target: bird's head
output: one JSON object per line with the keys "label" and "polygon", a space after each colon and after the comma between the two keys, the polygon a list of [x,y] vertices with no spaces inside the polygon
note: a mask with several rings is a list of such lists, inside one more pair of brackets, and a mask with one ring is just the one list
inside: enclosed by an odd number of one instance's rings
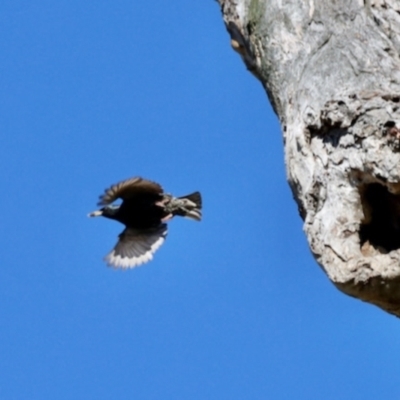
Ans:
{"label": "bird's head", "polygon": [[102,216],[110,218],[113,218],[118,211],[120,207],[119,205],[108,205],[98,210],[96,210],[88,214],[88,217],[95,217]]}

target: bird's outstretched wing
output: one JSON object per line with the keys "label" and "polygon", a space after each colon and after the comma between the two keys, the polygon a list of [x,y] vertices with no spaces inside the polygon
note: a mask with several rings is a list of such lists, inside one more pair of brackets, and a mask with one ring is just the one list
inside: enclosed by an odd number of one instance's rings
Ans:
{"label": "bird's outstretched wing", "polygon": [[98,205],[101,206],[107,205],[119,198],[124,199],[128,199],[139,195],[148,194],[155,194],[153,195],[161,194],[163,191],[162,187],[158,184],[154,182],[144,179],[140,177],[135,177],[125,180],[113,185],[108,189],[106,189],[104,194],[99,197]]}
{"label": "bird's outstretched wing", "polygon": [[126,228],[119,236],[119,240],[114,248],[105,258],[105,260],[109,266],[116,268],[121,268],[126,269],[136,267],[148,262],[153,258],[153,255],[162,244],[167,236],[167,224],[162,224],[156,228],[145,230],[139,230],[130,228]]}

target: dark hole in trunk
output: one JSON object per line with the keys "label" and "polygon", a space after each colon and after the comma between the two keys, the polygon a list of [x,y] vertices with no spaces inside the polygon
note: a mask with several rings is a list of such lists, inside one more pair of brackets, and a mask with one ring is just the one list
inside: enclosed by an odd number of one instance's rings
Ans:
{"label": "dark hole in trunk", "polygon": [[364,214],[364,220],[361,225],[360,230],[360,242],[361,246],[368,241],[370,245],[382,252],[389,252],[400,248],[400,196],[390,193],[385,186],[377,183],[373,183],[360,188],[360,193]]}

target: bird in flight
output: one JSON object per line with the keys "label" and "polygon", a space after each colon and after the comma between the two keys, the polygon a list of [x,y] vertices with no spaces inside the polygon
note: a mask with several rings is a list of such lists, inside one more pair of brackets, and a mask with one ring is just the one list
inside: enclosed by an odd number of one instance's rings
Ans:
{"label": "bird in flight", "polygon": [[[181,197],[175,197],[164,192],[160,184],[138,177],[133,177],[113,185],[102,194],[97,205],[103,207],[87,215],[91,217],[101,216],[115,220],[125,225],[125,228],[119,236],[119,240],[113,249],[105,258],[108,265],[113,267],[126,269],[136,267],[150,261],[156,251],[163,243],[167,235],[167,222],[176,215],[199,221],[202,217],[202,203],[201,194],[197,192]],[[111,204],[118,199],[122,199],[121,204]]]}

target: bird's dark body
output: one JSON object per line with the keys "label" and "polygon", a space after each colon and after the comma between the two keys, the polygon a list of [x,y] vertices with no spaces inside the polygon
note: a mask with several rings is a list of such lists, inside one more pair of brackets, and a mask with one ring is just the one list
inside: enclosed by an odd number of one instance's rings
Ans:
{"label": "bird's dark body", "polygon": [[[151,260],[155,251],[161,246],[167,235],[167,226],[166,222],[176,215],[186,217],[200,222],[202,215],[202,202],[200,192],[195,192],[183,197],[177,197],[164,193],[160,185],[139,177],[135,177],[113,185],[100,196],[99,204],[102,208],[88,215],[93,216],[101,216],[118,221],[126,226],[125,230],[119,235],[119,241],[111,252],[105,257],[109,265],[120,268],[132,268]],[[122,203],[118,205],[111,204],[117,199],[121,199]]]}
{"label": "bird's dark body", "polygon": [[119,221],[127,227],[133,228],[141,230],[156,227],[160,225],[162,220],[166,215],[164,209],[155,203],[162,200],[162,196],[156,195],[141,195],[133,198],[124,200],[119,208],[109,214],[106,211],[103,215],[106,217]]}

